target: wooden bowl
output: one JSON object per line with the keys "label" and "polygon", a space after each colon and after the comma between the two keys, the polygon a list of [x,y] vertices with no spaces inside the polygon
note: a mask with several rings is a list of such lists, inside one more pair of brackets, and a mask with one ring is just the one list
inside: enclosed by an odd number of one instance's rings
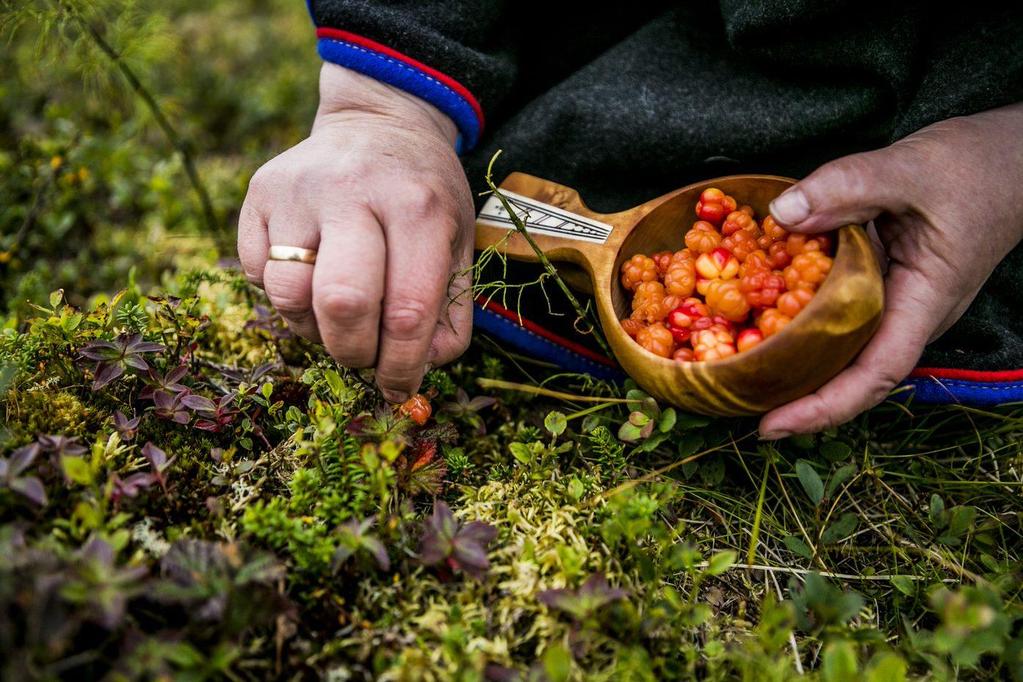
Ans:
{"label": "wooden bowl", "polygon": [[[763,175],[736,175],[695,183],[619,213],[601,214],[588,209],[574,189],[522,173],[511,173],[499,187],[539,247],[552,262],[571,263],[589,275],[603,332],[622,368],[649,394],[686,410],[709,415],[755,415],[813,392],[849,364],[877,329],[883,310],[883,284],[879,267],[866,233],[859,225],[840,227],[833,268],[810,304],[779,333],[750,350],[719,361],[681,363],[651,354],[627,335],[618,322],[630,313],[630,301],[617,276],[622,262],[635,254],[682,249],[684,232],[695,222],[695,205],[702,190],[714,186],[752,206],[758,219],[768,215],[768,203],[796,181],[788,178]],[[537,261],[534,251],[514,226],[497,197],[489,198],[477,219],[476,249],[495,246],[514,259]]]}

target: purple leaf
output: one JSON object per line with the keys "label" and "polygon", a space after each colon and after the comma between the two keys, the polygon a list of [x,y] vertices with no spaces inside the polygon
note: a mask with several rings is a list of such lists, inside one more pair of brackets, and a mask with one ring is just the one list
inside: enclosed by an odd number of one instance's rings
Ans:
{"label": "purple leaf", "polygon": [[18,476],[30,466],[38,455],[40,450],[38,443],[33,443],[16,449],[5,463],[6,470],[0,476],[13,478]]}
{"label": "purple leaf", "polygon": [[134,439],[137,433],[137,428],[141,420],[141,416],[137,416],[129,420],[122,412],[118,410],[113,414],[113,423],[114,427],[120,435],[123,440],[130,441]]}
{"label": "purple leaf", "polygon": [[124,364],[141,371],[148,371],[150,367],[143,357],[135,355],[126,355],[124,358]]}
{"label": "purple leaf", "polygon": [[182,397],[181,401],[183,405],[193,410],[203,412],[215,412],[217,408],[213,401],[203,396],[194,394],[187,394]]}
{"label": "purple leaf", "polygon": [[447,505],[443,501],[435,500],[433,514],[426,521],[420,549],[420,561],[425,565],[435,565],[446,561],[451,568],[461,570],[475,579],[482,579],[490,565],[487,556],[487,545],[497,536],[497,530],[490,525],[477,521],[461,526]]}
{"label": "purple leaf", "polygon": [[167,467],[170,463],[165,452],[151,442],[147,442],[142,449],[142,454],[149,462],[152,468],[157,471],[161,471]]}
{"label": "purple leaf", "polygon": [[50,453],[58,456],[78,456],[86,453],[88,449],[77,442],[77,437],[67,437],[63,435],[40,435],[37,440],[40,447],[44,452]]}
{"label": "purple leaf", "polygon": [[9,481],[8,485],[10,489],[23,495],[38,506],[44,506],[47,502],[47,498],[45,490],[40,480],[33,476],[27,477],[15,478]]}
{"label": "purple leaf", "polygon": [[567,613],[579,622],[598,614],[604,607],[613,602],[625,598],[628,594],[623,590],[610,587],[604,575],[600,573],[595,573],[590,576],[578,590],[563,589],[551,589],[540,592],[537,596],[538,601],[550,607]]}
{"label": "purple leaf", "polygon": [[109,384],[124,374],[125,369],[121,364],[103,363],[98,363],[94,371],[94,381],[92,385],[91,390],[95,392]]}

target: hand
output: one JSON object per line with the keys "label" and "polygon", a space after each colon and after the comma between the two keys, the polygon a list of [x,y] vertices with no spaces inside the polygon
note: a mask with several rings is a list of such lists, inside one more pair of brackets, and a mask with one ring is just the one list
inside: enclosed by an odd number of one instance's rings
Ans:
{"label": "hand", "polygon": [[[471,262],[474,210],[470,190],[454,149],[456,130],[450,119],[430,105],[399,90],[335,65],[325,64],[321,73],[319,110],[310,137],[262,166],[252,178],[239,220],[238,251],[246,277],[265,290],[271,302],[298,335],[323,343],[337,362],[350,367],[376,367],[376,380],[388,400],[400,402],[417,390],[428,365],[453,360],[468,346],[472,316],[467,268]],[[266,260],[270,244],[318,249],[316,265]]]}
{"label": "hand", "polygon": [[878,331],[851,366],[812,394],[775,409],[763,417],[759,432],[767,439],[822,430],[841,424],[880,402],[914,368],[927,342],[936,339],[961,316],[997,264],[1023,238],[1023,103],[966,117],[954,118],[927,127],[886,148],[845,157],[824,165],[773,201],[771,211],[776,220],[794,232],[812,233],[873,220],[888,260],[886,279],[886,309]]}

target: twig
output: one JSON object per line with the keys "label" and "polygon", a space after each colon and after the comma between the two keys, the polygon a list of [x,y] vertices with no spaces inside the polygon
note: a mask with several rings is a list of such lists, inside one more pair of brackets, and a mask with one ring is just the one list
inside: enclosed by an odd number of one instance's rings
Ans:
{"label": "twig", "polygon": [[598,322],[591,319],[585,308],[581,305],[545,254],[536,243],[505,197],[499,190],[493,181],[492,168],[502,150],[498,150],[489,162],[485,179],[491,191],[498,199],[508,214],[515,228],[523,237],[533,250],[539,261],[545,269],[553,278],[574,309],[579,319],[588,321],[590,331],[601,348],[608,356],[613,357],[612,351],[600,332]]}
{"label": "twig", "polygon": [[532,385],[494,379],[478,378],[477,383],[481,388],[490,389],[510,390],[564,400],[578,402],[584,402],[625,404],[632,401],[625,399],[594,396],[587,396],[552,390]]}
{"label": "twig", "polygon": [[152,93],[145,86],[121,56],[93,24],[88,21],[75,7],[67,3],[61,3],[87,33],[96,45],[115,65],[133,90],[145,104],[156,122],[170,143],[181,156],[184,169],[189,180],[199,199],[207,228],[215,232],[220,232],[221,226],[216,217],[210,197],[199,175],[189,145],[169,121]]}

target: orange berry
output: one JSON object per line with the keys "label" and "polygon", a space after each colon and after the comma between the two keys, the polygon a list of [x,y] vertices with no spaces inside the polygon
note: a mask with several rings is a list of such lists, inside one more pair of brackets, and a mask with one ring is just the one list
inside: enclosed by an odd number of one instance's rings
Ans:
{"label": "orange berry", "polygon": [[775,308],[767,308],[760,316],[757,322],[757,326],[765,338],[772,336],[777,333],[789,323],[792,318],[786,315]]}
{"label": "orange berry", "polygon": [[759,250],[757,242],[753,235],[748,231],[739,229],[723,239],[720,246],[728,250],[742,263],[752,253]]}
{"label": "orange berry", "polygon": [[714,314],[719,315],[733,322],[740,322],[745,320],[750,310],[750,305],[742,291],[738,280],[732,279],[728,280],[715,280],[710,283],[706,296],[707,305]]}
{"label": "orange berry", "polygon": [[772,268],[778,270],[783,269],[791,263],[792,257],[788,251],[786,242],[782,241],[772,243],[768,249],[768,261]]}
{"label": "orange berry", "polygon": [[694,332],[691,338],[694,352],[694,356],[697,361],[710,361],[724,358],[735,354],[736,350],[730,331],[722,325],[714,325],[707,329]]}
{"label": "orange berry", "polygon": [[641,283],[653,281],[658,278],[658,269],[655,261],[651,258],[642,254],[636,254],[622,264],[621,271],[621,281],[623,286],[629,290],[635,290]]}
{"label": "orange berry", "polygon": [[692,252],[696,254],[708,253],[720,245],[722,239],[721,235],[711,223],[702,220],[694,223],[692,228],[685,235],[685,243],[687,248]]}
{"label": "orange berry", "polygon": [[719,247],[708,253],[703,253],[697,258],[695,266],[696,272],[702,277],[708,279],[730,279],[738,275],[739,261],[731,252],[724,248]]}
{"label": "orange berry", "polygon": [[664,276],[664,283],[666,291],[670,294],[685,297],[690,296],[694,291],[696,280],[695,263],[691,257],[673,257]]}
{"label": "orange berry", "polygon": [[748,351],[760,343],[764,340],[764,335],[759,329],[753,328],[746,328],[738,336],[736,342],[737,352],[743,352]]}
{"label": "orange berry", "polygon": [[729,213],[722,224],[721,229],[722,234],[727,237],[741,230],[748,232],[752,238],[758,237],[760,233],[759,227],[752,216],[752,208],[749,213],[742,209],[750,208],[747,206],[739,210]]}
{"label": "orange berry", "polygon": [[799,288],[808,288],[815,291],[827,276],[833,264],[833,260],[823,252],[810,250],[801,253],[793,258],[792,263],[783,271],[787,287],[790,291]]}
{"label": "orange berry", "polygon": [[656,265],[659,277],[663,278],[664,277],[673,258],[673,253],[669,251],[661,251],[650,256]]}
{"label": "orange berry", "polygon": [[789,233],[780,225],[774,220],[772,216],[768,215],[763,220],[761,224],[761,235],[758,239],[759,246],[765,250],[769,249],[770,245],[776,242],[785,240]]}
{"label": "orange berry", "polygon": [[777,309],[782,313],[790,318],[794,318],[810,301],[814,296],[813,290],[801,287],[786,292],[780,295],[777,299]]}
{"label": "orange berry", "polygon": [[671,309],[665,306],[665,292],[664,285],[657,281],[652,281],[639,284],[635,292],[632,303],[633,316],[647,324],[662,321]]}
{"label": "orange berry", "polygon": [[773,272],[769,269],[759,269],[743,275],[739,281],[741,290],[750,306],[761,308],[774,306],[779,296],[786,288],[784,277]]}
{"label": "orange berry", "polygon": [[621,325],[623,329],[630,337],[635,338],[639,331],[645,326],[642,321],[632,317],[628,317],[621,321]]}
{"label": "orange berry", "polygon": [[740,266],[739,276],[742,277],[757,271],[766,270],[770,271],[771,267],[768,260],[768,256],[762,249],[757,249],[749,254]]}
{"label": "orange berry", "polygon": [[399,406],[399,411],[403,416],[407,417],[420,426],[425,425],[432,413],[432,409],[428,399],[423,395],[417,393]]}
{"label": "orange berry", "polygon": [[674,351],[672,357],[675,361],[682,362],[692,362],[694,359],[694,352],[691,348],[685,347],[681,347]]}
{"label": "orange berry", "polygon": [[658,322],[643,328],[637,333],[636,340],[639,344],[648,351],[656,355],[667,358],[671,356],[674,349],[674,340],[670,331],[662,324]]}

